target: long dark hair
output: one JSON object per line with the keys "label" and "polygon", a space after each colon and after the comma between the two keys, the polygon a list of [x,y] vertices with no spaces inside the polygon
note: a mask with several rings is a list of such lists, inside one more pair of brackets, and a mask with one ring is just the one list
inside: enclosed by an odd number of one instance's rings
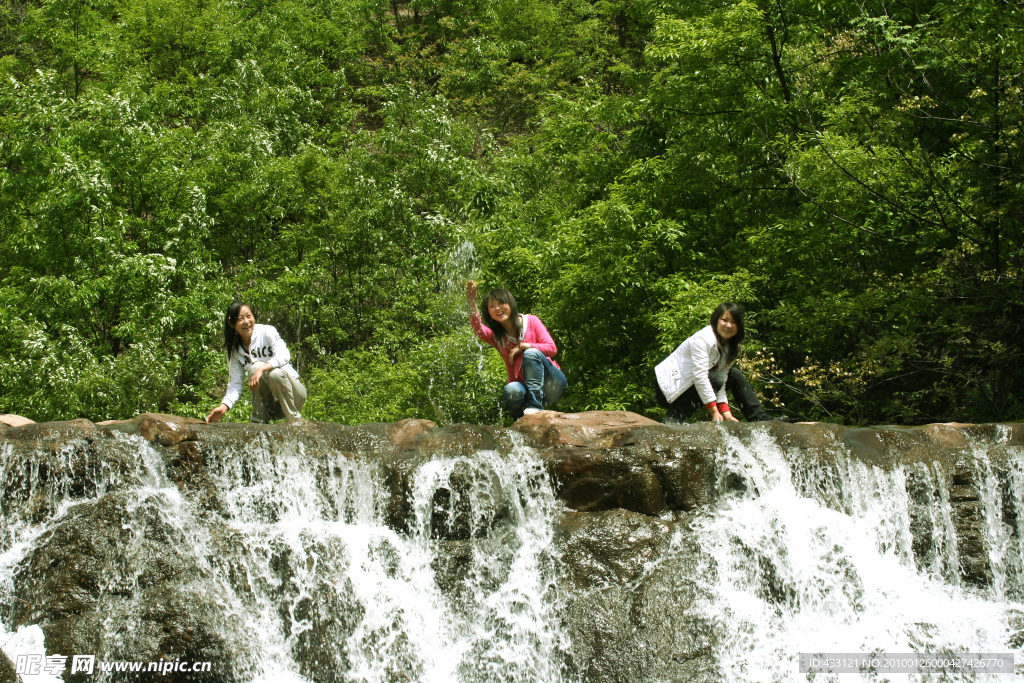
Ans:
{"label": "long dark hair", "polygon": [[236,348],[240,349],[244,352],[247,350],[243,346],[242,338],[235,329],[234,325],[237,321],[242,307],[249,307],[252,312],[252,307],[245,303],[240,301],[235,301],[228,307],[225,317],[225,324],[224,333],[226,350],[229,357]]}
{"label": "long dark hair", "polygon": [[497,342],[503,345],[509,342],[505,328],[498,322],[492,319],[489,312],[489,303],[492,299],[499,303],[508,304],[510,308],[510,316],[514,323],[516,331],[516,343],[521,340],[523,333],[516,301],[513,296],[508,290],[501,288],[496,288],[491,290],[483,300],[481,308],[481,316],[484,322],[492,331]]}
{"label": "long dark hair", "polygon": [[[745,329],[742,310],[733,302],[723,302],[712,312],[710,323],[718,343],[725,352],[725,367],[735,361],[741,350],[741,345],[745,335]],[[717,329],[717,324],[722,316],[727,311],[729,312],[737,328],[737,332],[733,337],[727,340],[721,338]]]}

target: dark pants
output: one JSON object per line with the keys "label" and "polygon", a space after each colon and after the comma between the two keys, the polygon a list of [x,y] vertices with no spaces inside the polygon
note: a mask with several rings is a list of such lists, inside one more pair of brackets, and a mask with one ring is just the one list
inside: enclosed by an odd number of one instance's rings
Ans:
{"label": "dark pants", "polygon": [[[713,389],[717,392],[724,384],[727,392],[731,393],[735,401],[735,405],[749,422],[768,420],[772,419],[763,408],[757,396],[737,365],[733,365],[727,374],[713,371],[708,374]],[[656,385],[656,394],[659,404],[667,409],[666,420],[685,421],[695,410],[703,405],[695,385],[689,388],[672,403],[668,402],[660,387]]]}

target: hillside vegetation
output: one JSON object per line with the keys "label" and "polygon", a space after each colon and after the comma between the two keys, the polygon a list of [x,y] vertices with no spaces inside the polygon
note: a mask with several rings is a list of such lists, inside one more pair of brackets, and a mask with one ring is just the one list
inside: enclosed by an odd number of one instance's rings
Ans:
{"label": "hillside vegetation", "polygon": [[[219,336],[225,306],[240,296],[280,330],[311,393],[305,416],[353,423],[423,417],[446,422],[499,420],[504,369],[496,353],[476,342],[466,322],[463,282],[469,277],[514,291],[523,311],[539,314],[557,341],[571,388],[558,409],[630,409],[657,417],[652,367],[726,300],[741,302],[749,317],[744,367],[773,410],[797,417],[859,424],[1024,419],[1024,310],[1023,5],[1001,1],[636,0],[8,0],[0,9],[0,409],[37,419],[124,418],[145,410],[202,416],[218,403],[228,375]],[[247,420],[247,406],[229,415]]]}

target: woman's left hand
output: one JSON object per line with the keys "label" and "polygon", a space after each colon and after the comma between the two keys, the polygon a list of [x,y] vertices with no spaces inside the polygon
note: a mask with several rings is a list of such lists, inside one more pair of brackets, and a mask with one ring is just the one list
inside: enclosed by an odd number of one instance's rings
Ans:
{"label": "woman's left hand", "polygon": [[739,422],[739,420],[732,415],[731,411],[725,411],[721,413],[725,421]]}

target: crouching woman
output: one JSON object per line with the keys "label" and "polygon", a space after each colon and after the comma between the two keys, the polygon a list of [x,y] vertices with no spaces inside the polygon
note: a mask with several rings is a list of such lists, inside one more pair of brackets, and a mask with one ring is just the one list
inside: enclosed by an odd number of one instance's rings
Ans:
{"label": "crouching woman", "polygon": [[567,387],[567,380],[554,359],[558,348],[540,319],[533,315],[520,315],[514,297],[507,289],[492,289],[485,298],[481,308],[477,310],[477,291],[475,282],[471,281],[467,285],[467,300],[471,325],[476,336],[499,351],[505,363],[508,381],[503,392],[504,403],[513,419],[538,412],[561,398]]}
{"label": "crouching woman", "polygon": [[756,394],[735,362],[740,352],[745,333],[742,311],[737,305],[727,302],[718,306],[711,315],[710,324],[686,339],[672,354],[656,367],[657,386],[656,392],[659,403],[667,409],[666,421],[684,421],[702,404],[713,421],[739,421],[732,413],[728,402],[727,391],[732,393],[740,410],[747,421],[760,421],[786,418],[772,417],[764,410]]}
{"label": "crouching woman", "polygon": [[225,339],[229,372],[228,388],[221,404],[206,416],[207,423],[217,422],[232,408],[240,397],[244,380],[251,392],[253,408],[250,422],[266,423],[274,419],[301,418],[300,411],[306,401],[307,393],[290,361],[290,352],[274,326],[258,324],[249,306],[241,302],[235,302],[228,308],[225,318]]}

